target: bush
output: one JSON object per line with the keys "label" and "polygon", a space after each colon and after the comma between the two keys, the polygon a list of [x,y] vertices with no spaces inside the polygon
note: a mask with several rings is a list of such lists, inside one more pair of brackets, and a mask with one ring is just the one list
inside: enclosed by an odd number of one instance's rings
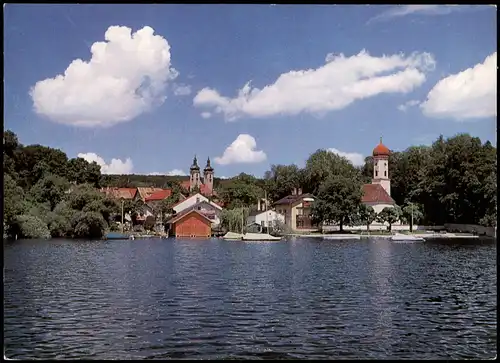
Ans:
{"label": "bush", "polygon": [[106,227],[106,223],[104,219],[100,213],[94,212],[77,212],[72,219],[71,224],[74,230],[74,236],[78,238],[100,238],[104,235]]}
{"label": "bush", "polygon": [[50,232],[47,226],[40,218],[29,215],[21,215],[16,217],[15,222],[21,238],[50,238]]}

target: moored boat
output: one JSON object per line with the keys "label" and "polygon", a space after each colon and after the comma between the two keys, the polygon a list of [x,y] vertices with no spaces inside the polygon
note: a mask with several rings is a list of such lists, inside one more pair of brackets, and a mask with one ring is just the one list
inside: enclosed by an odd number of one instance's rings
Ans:
{"label": "moored boat", "polygon": [[283,238],[281,237],[276,237],[266,233],[246,233],[242,238],[243,241],[279,241]]}
{"label": "moored boat", "polygon": [[417,237],[412,235],[408,235],[396,233],[395,235],[391,237],[391,240],[395,242],[420,242],[425,241],[425,239],[421,237]]}
{"label": "moored boat", "polygon": [[130,237],[129,235],[125,233],[115,232],[110,232],[105,234],[104,239],[109,240],[126,240],[130,239]]}

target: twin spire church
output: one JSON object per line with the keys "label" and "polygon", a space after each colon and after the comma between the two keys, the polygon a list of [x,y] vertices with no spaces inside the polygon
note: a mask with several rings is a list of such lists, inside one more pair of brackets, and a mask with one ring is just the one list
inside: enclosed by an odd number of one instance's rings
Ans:
{"label": "twin spire church", "polygon": [[191,191],[197,187],[202,195],[209,196],[214,195],[213,185],[214,181],[214,170],[211,164],[210,158],[208,158],[205,168],[203,170],[203,179],[201,178],[200,167],[199,167],[196,155],[194,156],[193,163],[190,168],[190,179],[182,182],[182,186],[190,191]]}

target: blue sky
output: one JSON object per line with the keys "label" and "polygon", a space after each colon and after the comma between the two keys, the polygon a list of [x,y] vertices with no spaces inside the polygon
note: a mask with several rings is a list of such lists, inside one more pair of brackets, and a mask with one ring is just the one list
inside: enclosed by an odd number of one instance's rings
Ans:
{"label": "blue sky", "polygon": [[431,143],[440,133],[448,137],[463,131],[496,143],[496,8],[488,6],[350,6],[314,5],[9,5],[5,9],[5,93],[4,128],[13,130],[24,144],[36,143],[62,149],[71,158],[81,154],[102,164],[102,172],[153,173],[165,174],[177,169],[187,172],[195,152],[202,165],[210,155],[217,176],[231,176],[244,172],[260,176],[273,164],[303,163],[309,154],[320,148],[331,148],[346,155],[356,163],[371,152],[381,136],[388,148],[401,151],[411,145]]}

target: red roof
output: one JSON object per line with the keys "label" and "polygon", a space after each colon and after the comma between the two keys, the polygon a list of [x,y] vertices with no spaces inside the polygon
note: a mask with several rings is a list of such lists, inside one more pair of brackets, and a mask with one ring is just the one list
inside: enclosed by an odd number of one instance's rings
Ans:
{"label": "red roof", "polygon": [[[215,192],[215,190],[210,191],[207,185],[200,183],[200,193],[203,195],[214,195],[218,194]],[[185,180],[181,182],[181,186],[185,189],[189,191],[190,187],[190,180]]]}
{"label": "red roof", "polygon": [[394,200],[391,197],[383,187],[379,184],[363,184],[363,192],[362,203],[378,203],[391,204],[395,204]]}
{"label": "red roof", "polygon": [[190,209],[181,212],[176,215],[170,219],[167,223],[171,224],[175,223],[192,213],[195,213],[201,216],[211,224],[212,222],[209,218],[196,210],[190,208]]}
{"label": "red roof", "polygon": [[164,189],[153,193],[147,197],[145,199],[146,202],[151,201],[157,201],[165,199],[169,197],[172,193],[171,189]]}
{"label": "red roof", "polygon": [[102,188],[100,191],[106,194],[106,196],[113,198],[120,199],[132,199],[134,198],[137,191],[137,189],[135,188],[125,188],[109,187],[107,188]]}
{"label": "red roof", "polygon": [[380,139],[380,143],[373,149],[373,156],[389,156],[390,154],[390,150],[382,143],[382,139]]}

